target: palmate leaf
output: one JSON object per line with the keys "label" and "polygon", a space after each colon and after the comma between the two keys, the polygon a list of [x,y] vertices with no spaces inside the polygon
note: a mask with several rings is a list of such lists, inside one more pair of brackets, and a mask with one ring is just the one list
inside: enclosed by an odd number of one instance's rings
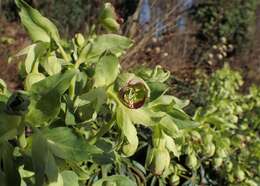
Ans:
{"label": "palmate leaf", "polygon": [[59,114],[61,101],[61,97],[64,93],[69,87],[72,79],[75,75],[76,74],[75,70],[69,70],[64,73],[60,73],[56,75],[50,76],[41,81],[35,83],[29,91],[31,95],[31,103],[29,107],[29,112],[26,114],[25,121],[35,126],[46,125],[51,121]]}
{"label": "palmate leaf", "polygon": [[119,73],[119,61],[117,57],[114,54],[110,53],[108,54],[104,54],[100,59],[96,66],[94,78],[94,87],[103,87],[108,86],[115,81]]}
{"label": "palmate leaf", "polygon": [[93,41],[92,46],[90,51],[86,57],[86,60],[95,61],[97,61],[100,56],[106,51],[108,51],[117,56],[117,57],[121,56],[123,52],[127,49],[132,46],[132,41],[129,39],[125,37],[114,34],[102,34],[104,35],[97,36],[97,38]]}
{"label": "palmate leaf", "polygon": [[48,42],[50,43],[52,38],[55,42],[59,42],[60,38],[58,31],[55,25],[49,20],[40,14],[40,12],[34,9],[28,5],[25,1],[21,0],[15,0],[16,4],[20,9],[19,16],[20,14],[21,20],[31,38],[34,42],[39,41]]}
{"label": "palmate leaf", "polygon": [[77,136],[73,131],[72,129],[64,127],[60,127],[51,129],[46,129],[43,131],[43,135],[47,141],[48,146],[51,151],[54,155],[58,157],[66,160],[79,161],[89,160],[93,154],[97,154],[102,152],[100,149],[95,146],[88,144],[87,144],[86,140],[81,137]]}

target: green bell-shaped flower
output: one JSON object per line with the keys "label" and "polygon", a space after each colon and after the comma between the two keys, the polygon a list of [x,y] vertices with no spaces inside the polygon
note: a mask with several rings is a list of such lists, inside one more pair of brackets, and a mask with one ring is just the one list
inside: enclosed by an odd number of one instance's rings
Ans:
{"label": "green bell-shaped flower", "polygon": [[167,149],[165,148],[154,148],[152,151],[153,154],[151,155],[153,156],[152,161],[150,167],[151,171],[153,174],[158,176],[163,174],[164,171],[167,170],[170,164],[170,155]]}
{"label": "green bell-shaped flower", "polygon": [[131,109],[137,109],[141,107],[145,104],[145,102],[150,96],[150,90],[148,86],[145,82],[145,81],[138,77],[133,74],[129,73],[125,73],[125,74],[120,75],[116,82],[115,88],[118,93],[118,96],[121,102],[127,107]]}

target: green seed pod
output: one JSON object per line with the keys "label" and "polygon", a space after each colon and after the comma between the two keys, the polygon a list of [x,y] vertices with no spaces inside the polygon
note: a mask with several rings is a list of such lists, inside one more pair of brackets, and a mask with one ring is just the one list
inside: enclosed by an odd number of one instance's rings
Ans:
{"label": "green seed pod", "polygon": [[143,106],[145,102],[149,97],[150,95],[150,90],[147,84],[142,79],[138,77],[133,74],[127,73],[120,75],[116,82],[115,88],[118,93],[118,96],[121,102],[127,107],[131,109],[137,109]]}
{"label": "green seed pod", "polygon": [[215,158],[213,162],[215,168],[219,168],[223,163],[223,159],[220,157],[216,158]]}
{"label": "green seed pod", "polygon": [[210,144],[206,144],[204,148],[204,150],[206,157],[212,157],[215,153],[215,145],[212,143],[208,143]]}
{"label": "green seed pod", "polygon": [[169,181],[171,186],[175,186],[179,185],[180,181],[180,177],[178,175],[174,174],[172,175],[171,176]]}
{"label": "green seed pod", "polygon": [[194,170],[196,170],[198,163],[198,161],[195,154],[193,153],[187,156],[185,164],[191,169]]}
{"label": "green seed pod", "polygon": [[155,175],[159,176],[160,175],[169,167],[170,163],[170,155],[168,151],[164,148],[157,148],[159,149],[155,149],[153,153],[153,157],[151,165],[151,172]]}
{"label": "green seed pod", "polygon": [[84,37],[81,33],[77,33],[75,36],[76,41],[75,39],[77,45],[80,47],[82,47],[83,46],[85,42],[85,38]]}
{"label": "green seed pod", "polygon": [[33,84],[34,84],[46,78],[45,77],[42,73],[31,73],[29,74],[28,74],[25,80],[25,90],[30,90]]}
{"label": "green seed pod", "polygon": [[30,102],[29,97],[24,94],[20,92],[16,92],[12,94],[12,96],[8,99],[6,107],[6,112],[11,115],[24,115],[28,110],[28,109]]}
{"label": "green seed pod", "polygon": [[231,161],[227,161],[226,164],[226,170],[227,172],[231,172],[231,171],[233,167],[233,163]]}
{"label": "green seed pod", "polygon": [[245,175],[244,171],[241,170],[241,168],[237,167],[235,170],[234,174],[236,178],[240,181],[243,181],[245,179]]}

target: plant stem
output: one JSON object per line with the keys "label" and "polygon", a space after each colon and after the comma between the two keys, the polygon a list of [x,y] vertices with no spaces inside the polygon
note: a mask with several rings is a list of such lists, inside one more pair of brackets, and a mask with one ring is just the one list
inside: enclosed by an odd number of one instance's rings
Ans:
{"label": "plant stem", "polygon": [[57,44],[58,46],[61,54],[63,58],[66,62],[69,62],[70,60],[68,56],[61,45],[58,43]]}

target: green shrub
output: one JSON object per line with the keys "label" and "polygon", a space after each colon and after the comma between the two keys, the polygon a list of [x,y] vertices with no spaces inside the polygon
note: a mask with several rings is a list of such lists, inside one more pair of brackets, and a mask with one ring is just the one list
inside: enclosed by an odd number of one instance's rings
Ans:
{"label": "green shrub", "polygon": [[201,50],[197,50],[204,58],[203,53],[205,54],[205,50],[211,49],[213,45],[215,45],[219,43],[223,37],[226,38],[228,44],[234,45],[235,49],[233,52],[240,52],[250,47],[250,43],[252,40],[253,32],[255,25],[256,16],[257,0],[250,0],[246,1],[240,0],[232,0],[228,1],[222,0],[214,1],[216,0],[200,0],[197,6],[195,6],[191,14],[193,19],[199,26],[197,37]]}
{"label": "green shrub", "polygon": [[[197,126],[197,123],[181,110],[188,103],[170,95],[166,95],[167,87],[164,83],[169,78],[169,72],[165,71],[160,67],[150,70],[139,71],[140,75],[132,73],[122,72],[119,62],[119,58],[132,44],[131,39],[111,33],[107,34],[97,35],[94,30],[85,37],[79,33],[70,41],[62,40],[55,25],[22,0],[16,0],[22,23],[26,29],[33,43],[15,56],[27,55],[20,67],[21,72],[24,76],[24,90],[13,92],[8,91],[4,82],[0,81],[0,157],[1,161],[0,172],[1,185],[87,185],[138,185],[146,182],[145,175],[151,170],[153,180],[162,173],[172,174],[173,170],[168,171],[173,151],[174,139],[178,133]],[[111,32],[117,29],[114,10],[108,2],[101,13],[100,21],[103,26]],[[146,167],[144,162],[132,157],[143,149],[151,149],[147,152]],[[160,164],[163,159],[164,165]]]}
{"label": "green shrub", "polygon": [[[181,100],[171,95],[167,95],[168,87],[165,83],[170,76],[169,72],[158,66],[154,69],[140,68],[132,73],[122,71],[119,63],[119,59],[133,43],[130,39],[112,33],[108,34],[97,35],[94,30],[85,37],[79,33],[70,41],[61,40],[59,33],[55,25],[22,0],[16,0],[21,20],[32,40],[32,44],[16,55],[26,55],[25,61],[20,65],[21,72],[24,76],[24,90],[13,92],[8,91],[4,82],[0,79],[0,175],[1,185],[38,185],[91,185],[95,186],[108,185],[128,186],[141,185],[199,185],[203,184],[214,185],[246,185],[252,186],[259,184],[259,124],[260,90],[253,86],[248,95],[241,95],[238,90],[242,83],[242,79],[239,74],[230,70],[227,66],[222,70],[216,72],[206,85],[209,89],[204,99],[206,107],[198,108],[193,118],[186,114],[183,110],[190,102]],[[102,25],[111,32],[118,28],[114,16],[114,10],[109,3],[105,5],[99,20]]]}
{"label": "green shrub", "polygon": [[[204,154],[202,164],[208,177],[219,184],[222,182],[223,185],[253,185],[253,181],[256,186],[260,179],[259,170],[259,163],[260,155],[259,151],[260,143],[259,133],[260,121],[259,113],[260,107],[260,89],[254,86],[251,87],[249,93],[245,95],[239,94],[239,89],[243,83],[242,78],[239,73],[232,71],[227,65],[222,69],[217,71],[209,80],[204,90],[208,90],[206,100],[206,106],[199,108],[194,116],[195,120],[201,123],[201,125],[197,130],[203,137],[199,148],[194,148],[198,153]],[[218,175],[217,179],[210,175],[214,172]]]}

